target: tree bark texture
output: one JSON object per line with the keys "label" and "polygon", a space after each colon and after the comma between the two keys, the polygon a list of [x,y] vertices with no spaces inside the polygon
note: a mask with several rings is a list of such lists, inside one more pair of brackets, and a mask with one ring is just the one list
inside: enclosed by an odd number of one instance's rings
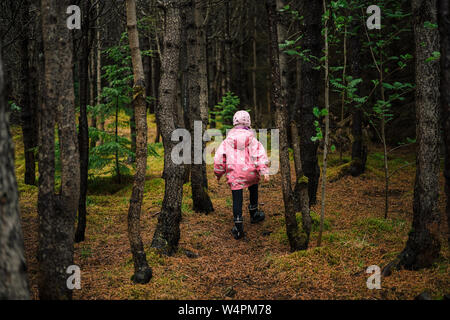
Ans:
{"label": "tree bark texture", "polygon": [[30,299],[27,272],[27,268],[24,253],[23,237],[20,220],[19,200],[19,196],[15,173],[14,158],[14,149],[9,127],[9,116],[7,113],[7,107],[5,93],[5,84],[2,60],[0,55],[0,300],[9,299]]}
{"label": "tree bark texture", "polygon": [[[318,164],[317,151],[318,143],[311,141],[311,137],[315,136],[313,108],[318,106],[320,82],[320,71],[314,69],[317,65],[317,61],[313,58],[309,61],[303,62],[301,70],[302,88],[301,120],[300,127],[301,149],[301,156],[304,173],[308,178],[308,189],[310,205],[315,204],[320,174],[320,168]],[[305,25],[304,29],[303,48],[310,51],[309,54],[316,57],[322,56],[321,47],[321,31],[322,7],[320,1],[303,1],[303,8],[308,8],[308,14],[305,14],[304,21]]]}
{"label": "tree bark texture", "polygon": [[308,236],[304,230],[300,231],[297,225],[295,207],[295,197],[291,186],[290,165],[287,135],[288,122],[287,117],[287,109],[281,93],[281,85],[279,61],[279,54],[277,30],[277,22],[276,5],[274,0],[266,0],[266,6],[268,14],[269,25],[270,47],[271,79],[272,86],[271,91],[272,104],[275,106],[276,114],[276,126],[279,130],[280,150],[279,150],[281,174],[282,178],[282,188],[285,211],[285,215],[286,229],[291,251],[302,250],[307,249],[308,240]]}
{"label": "tree bark texture", "polygon": [[177,87],[177,79],[179,70],[180,32],[181,22],[179,6],[178,2],[173,0],[166,0],[161,3],[163,3],[165,10],[164,41],[164,55],[161,59],[162,73],[160,84],[160,88],[159,101],[157,109],[157,118],[163,141],[164,149],[165,192],[161,212],[158,217],[158,221],[152,243],[152,247],[157,248],[161,253],[170,255],[176,252],[180,236],[181,206],[182,200],[184,170],[184,164],[176,165],[171,158],[171,153],[175,143],[171,139],[172,132],[176,129],[174,120],[173,107],[176,101]]}
{"label": "tree bark texture", "polygon": [[144,191],[147,160],[147,118],[145,92],[145,79],[141,54],[139,46],[139,36],[137,27],[136,8],[136,4],[135,0],[126,0],[127,26],[132,61],[134,80],[132,105],[134,110],[136,127],[136,169],[128,214],[128,235],[132,252],[135,272],[132,279],[135,283],[148,283],[152,276],[152,271],[147,262],[143,244],[140,232],[140,217]]}
{"label": "tree bark texture", "polygon": [[439,97],[440,75],[440,68],[438,59],[427,63],[426,58],[432,57],[432,53],[440,50],[438,29],[424,26],[425,22],[437,23],[436,0],[412,0],[412,11],[416,54],[415,65],[416,87],[415,97],[416,105],[416,133],[418,146],[416,162],[416,176],[414,190],[412,231],[411,229],[405,248],[398,257],[383,270],[383,274],[389,275],[392,268],[418,269],[431,266],[438,257],[440,252],[440,216],[438,199],[439,195],[439,175],[440,171],[439,150],[439,127],[440,101]]}
{"label": "tree bark texture", "polygon": [[[67,288],[67,269],[73,262],[74,226],[79,199],[80,189],[80,167],[75,115],[75,98],[73,84],[72,59],[72,41],[70,32],[66,25],[66,9],[70,5],[69,1],[51,0],[41,0],[42,28],[45,62],[45,94],[40,113],[39,185],[38,203],[39,223],[39,240],[38,257],[39,267],[38,276],[39,298],[44,299],[71,299],[73,291]],[[58,126],[61,170],[61,185],[59,193],[55,193],[55,126],[56,122]]]}
{"label": "tree bark texture", "polygon": [[439,14],[439,25],[441,40],[441,84],[440,89],[442,110],[441,115],[443,122],[445,153],[444,175],[445,177],[445,191],[447,203],[446,204],[446,212],[448,231],[448,242],[450,246],[450,5],[449,1],[443,0],[439,0],[438,12]]}

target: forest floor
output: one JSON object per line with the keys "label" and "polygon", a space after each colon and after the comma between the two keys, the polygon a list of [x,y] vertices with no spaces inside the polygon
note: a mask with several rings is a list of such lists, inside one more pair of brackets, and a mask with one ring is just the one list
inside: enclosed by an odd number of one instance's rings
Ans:
{"label": "forest floor", "polygon": [[[398,172],[392,179],[390,189],[390,209],[388,219],[384,219],[384,189],[383,164],[378,148],[371,147],[366,173],[356,178],[347,176],[327,185],[326,218],[322,246],[316,247],[320,204],[313,207],[313,230],[309,247],[306,251],[290,253],[284,227],[283,204],[279,173],[270,182],[260,184],[260,200],[267,219],[261,224],[251,225],[246,207],[248,203],[248,190],[244,194],[244,213],[246,237],[238,241],[232,238],[230,231],[233,223],[231,193],[223,179],[219,184],[214,177],[212,167],[208,165],[209,190],[216,211],[208,215],[193,213],[190,184],[184,186],[180,243],[178,253],[171,257],[159,256],[150,246],[164,194],[164,181],[161,177],[164,158],[149,157],[144,200],[141,218],[141,231],[149,262],[154,272],[150,284],[136,285],[129,281],[134,269],[127,234],[127,214],[132,181],[130,176],[119,185],[110,177],[93,178],[90,182],[87,203],[88,209],[86,241],[75,245],[74,263],[81,267],[82,288],[74,292],[75,299],[411,299],[426,290],[435,299],[441,299],[444,294],[450,294],[450,258],[444,213],[441,224],[442,236],[441,257],[431,268],[418,271],[397,270],[389,277],[382,279],[380,290],[366,288],[367,266],[375,265],[383,266],[394,258],[404,247],[412,220],[412,204],[415,169],[413,165]],[[37,187],[23,184],[24,159],[20,128],[12,128],[16,149],[16,163],[24,238],[32,297],[37,299],[37,265],[36,255],[38,243]],[[389,158],[392,170],[399,167],[406,161],[415,161],[415,150],[410,148],[404,150],[400,149]],[[330,176],[334,175],[340,163],[337,154],[331,154]],[[149,120],[149,141],[154,141],[155,125]],[[445,196],[440,196],[440,212],[444,212]],[[156,150],[162,155],[162,144],[155,144]],[[193,252],[197,257],[187,257],[186,250]],[[444,182],[442,177],[439,190],[443,193]]]}

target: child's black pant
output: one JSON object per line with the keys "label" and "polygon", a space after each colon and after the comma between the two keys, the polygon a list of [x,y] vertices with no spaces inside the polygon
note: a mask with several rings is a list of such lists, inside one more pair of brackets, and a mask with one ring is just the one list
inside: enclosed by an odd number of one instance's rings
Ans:
{"label": "child's black pant", "polygon": [[[232,190],[233,205],[233,209],[234,221],[243,221],[242,215],[243,195],[243,189],[239,189],[241,190]],[[248,189],[250,193],[250,205],[253,207],[257,207],[258,203],[258,184],[251,185]]]}

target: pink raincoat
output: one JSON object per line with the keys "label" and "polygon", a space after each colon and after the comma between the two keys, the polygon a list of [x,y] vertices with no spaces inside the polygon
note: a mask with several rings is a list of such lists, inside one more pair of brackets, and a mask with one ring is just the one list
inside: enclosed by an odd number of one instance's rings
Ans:
{"label": "pink raincoat", "polygon": [[243,128],[233,128],[229,132],[227,137],[220,145],[215,154],[214,161],[214,173],[219,178],[225,174],[227,178],[227,182],[232,190],[239,190],[253,185],[259,182],[260,175],[268,174],[268,158],[265,150],[262,144],[255,137],[253,131]]}

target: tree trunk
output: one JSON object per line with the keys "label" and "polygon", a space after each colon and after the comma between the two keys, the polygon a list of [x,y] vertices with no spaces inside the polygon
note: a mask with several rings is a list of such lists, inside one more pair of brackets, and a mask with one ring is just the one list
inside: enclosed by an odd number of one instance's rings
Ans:
{"label": "tree trunk", "polygon": [[171,0],[165,0],[161,3],[165,6],[166,18],[164,29],[164,44],[165,52],[162,58],[162,75],[160,85],[160,100],[157,110],[159,126],[163,140],[164,149],[165,191],[164,198],[161,211],[153,238],[152,247],[157,248],[161,253],[169,255],[175,253],[178,247],[178,243],[180,236],[181,207],[183,191],[184,164],[176,165],[171,158],[171,153],[175,143],[171,141],[171,136],[175,126],[173,111],[173,106],[176,100],[177,76],[179,69],[180,29],[181,25],[179,7],[177,1]]}
{"label": "tree trunk", "polygon": [[[206,129],[208,120],[208,101],[206,71],[204,44],[204,39],[203,18],[199,7],[200,3],[197,1],[190,2],[191,6],[185,6],[186,10],[187,62],[188,68],[187,73],[189,108],[187,114],[189,123],[188,127],[194,140],[192,145],[194,146],[192,154],[191,175],[191,182],[193,205],[194,212],[201,212],[207,214],[214,211],[205,183],[203,153],[205,143],[197,137],[203,137],[203,134]],[[201,130],[196,130],[194,123],[196,120],[201,122]]]}
{"label": "tree trunk", "polygon": [[286,104],[283,99],[281,91],[281,85],[279,61],[279,54],[277,30],[277,22],[276,5],[274,0],[266,0],[266,6],[268,14],[269,25],[270,45],[271,78],[272,84],[271,91],[272,103],[276,109],[276,125],[279,130],[280,138],[280,162],[282,182],[282,188],[285,210],[285,215],[286,229],[291,251],[302,250],[306,249],[308,244],[308,236],[304,230],[300,231],[297,226],[295,207],[295,197],[291,185],[290,166],[287,136],[287,126],[288,128]]}
{"label": "tree trunk", "polygon": [[133,92],[133,99],[132,103],[136,121],[136,169],[128,214],[128,235],[132,252],[135,272],[131,279],[135,282],[143,284],[149,282],[152,276],[152,271],[147,262],[142,240],[140,233],[140,217],[144,191],[147,160],[147,118],[145,92],[145,78],[143,68],[141,53],[139,47],[139,36],[137,27],[136,8],[136,4],[135,0],[126,0],[127,28],[131,53],[134,79]]}
{"label": "tree trunk", "polygon": [[34,95],[37,92],[32,92],[32,89],[36,80],[31,73],[31,68],[32,62],[30,54],[30,43],[29,39],[30,29],[26,24],[31,24],[29,15],[30,5],[29,0],[25,0],[21,9],[21,18],[22,22],[21,26],[20,47],[20,95],[21,117],[23,138],[25,158],[25,184],[34,185],[36,184],[35,163],[35,151],[34,149],[37,145],[37,115]]}
{"label": "tree trunk", "polygon": [[253,21],[253,26],[252,49],[253,60],[252,73],[252,87],[253,109],[253,116],[256,124],[260,126],[260,116],[257,101],[256,79],[257,61],[256,36],[257,38],[257,16],[256,7],[255,5],[255,9]]}
{"label": "tree trunk", "polygon": [[[320,169],[318,163],[317,153],[318,143],[310,140],[315,134],[313,108],[318,106],[320,82],[320,71],[314,69],[317,65],[316,60],[312,59],[309,61],[304,61],[301,68],[302,90],[301,119],[300,127],[301,153],[302,164],[305,174],[308,178],[308,189],[310,205],[315,204],[320,174]],[[303,48],[311,51],[307,54],[317,57],[322,56],[321,47],[321,29],[322,9],[320,1],[306,1],[304,0],[302,4],[304,9],[308,7],[308,14],[305,15],[304,23],[305,23],[303,43]]]}
{"label": "tree trunk", "polygon": [[[383,275],[389,275],[392,267],[398,268],[403,267],[407,269],[417,269],[431,266],[439,256],[441,246],[439,236],[440,216],[438,199],[439,195],[439,175],[440,171],[439,150],[439,113],[440,105],[439,96],[440,74],[439,61],[425,62],[433,53],[440,50],[438,29],[424,27],[425,22],[437,23],[436,0],[412,0],[412,12],[416,53],[415,65],[416,85],[415,97],[416,101],[416,125],[418,146],[416,164],[416,177],[414,189],[413,216],[412,229],[409,234],[405,249],[400,253],[398,257],[383,270]],[[427,47],[421,44],[427,42]]]}
{"label": "tree trunk", "polygon": [[89,131],[88,124],[87,107],[89,95],[89,57],[90,53],[89,34],[90,26],[89,19],[90,1],[85,1],[82,9],[83,13],[82,28],[81,51],[79,63],[79,95],[80,103],[79,126],[78,138],[80,158],[80,196],[78,210],[78,222],[75,234],[75,242],[77,243],[85,240],[86,220],[86,204],[88,177],[89,155]]}
{"label": "tree trunk", "polygon": [[24,253],[23,237],[20,220],[19,197],[15,173],[14,158],[14,149],[9,127],[9,116],[7,113],[7,108],[5,94],[5,86],[2,60],[0,55],[0,300],[19,299],[30,299],[27,273],[26,272],[27,268]]}
{"label": "tree trunk", "polygon": [[[328,32],[328,22],[330,18],[329,16],[324,18],[324,51],[325,57],[324,61],[325,79],[325,86],[324,98],[326,114],[325,117],[325,135],[324,139],[323,160],[322,174],[321,195],[321,208],[320,225],[318,238],[317,242],[317,246],[320,247],[321,245],[323,229],[325,212],[326,198],[326,186],[327,178],[326,174],[327,170],[327,161],[329,138],[329,112],[330,108],[329,97],[330,99],[329,90],[329,55]],[[327,8],[326,0],[323,0],[323,11],[326,12]]]}
{"label": "tree trunk", "polygon": [[[91,94],[94,98],[92,106],[96,105],[98,106],[101,102],[101,54],[100,23],[100,9],[99,2],[97,2],[96,7],[96,12],[98,16],[96,22],[95,38],[96,46],[92,51],[92,79],[93,87],[95,81],[96,88],[96,92],[92,91]],[[97,128],[97,124],[100,120],[98,114],[95,114],[92,118],[92,127]],[[91,138],[91,149],[95,148],[98,142],[98,138]]]}
{"label": "tree trunk", "polygon": [[230,25],[230,1],[225,1],[225,33],[224,46],[225,76],[224,81],[225,79],[225,92],[231,91],[232,66],[232,52],[231,47],[232,43]]}
{"label": "tree trunk", "polygon": [[[39,267],[38,276],[39,298],[44,299],[71,299],[73,293],[67,286],[67,268],[73,264],[74,225],[80,194],[80,162],[78,149],[75,114],[75,98],[73,84],[72,61],[72,42],[70,32],[66,25],[66,10],[69,5],[69,1],[54,0],[41,0],[42,28],[45,62],[45,98],[40,111],[41,115],[40,119],[39,180],[38,210],[39,216],[39,244],[38,255]],[[58,122],[61,169],[61,182],[60,193],[55,194],[55,122]]]}
{"label": "tree trunk", "polygon": [[308,246],[310,236],[312,220],[311,220],[309,203],[308,188],[308,180],[304,175],[302,167],[300,146],[299,135],[297,124],[294,120],[291,120],[291,129],[292,145],[294,157],[294,161],[296,176],[296,181],[294,190],[295,202],[295,211],[298,212],[300,211],[302,215],[302,226],[304,231],[306,235],[306,242],[305,246]]}
{"label": "tree trunk", "polygon": [[442,111],[441,111],[443,122],[445,153],[444,175],[445,177],[445,190],[447,202],[446,207],[446,212],[448,228],[448,242],[450,246],[450,89],[449,91],[450,85],[450,5],[448,1],[443,0],[439,0],[439,26],[441,38],[441,84],[440,88]]}

